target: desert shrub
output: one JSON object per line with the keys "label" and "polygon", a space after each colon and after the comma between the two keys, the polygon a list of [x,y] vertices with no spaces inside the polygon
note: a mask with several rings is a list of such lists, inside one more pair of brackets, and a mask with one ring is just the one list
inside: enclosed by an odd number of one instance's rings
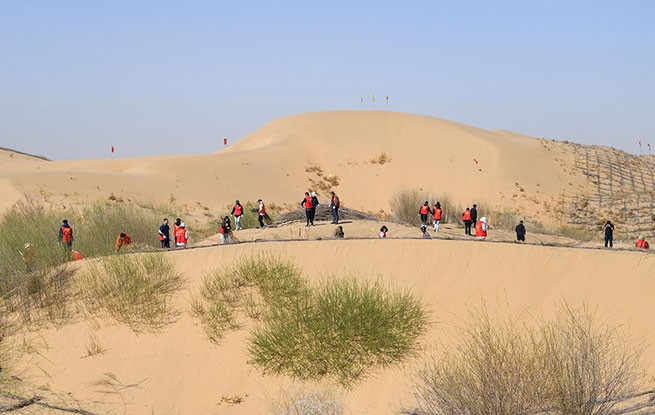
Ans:
{"label": "desert shrub", "polygon": [[74,247],[83,253],[87,257],[111,254],[114,250],[116,238],[120,232],[126,232],[131,236],[133,247],[148,247],[153,248],[159,246],[158,229],[164,216],[162,212],[123,203],[115,203],[97,202],[83,208],[72,215],[74,222],[68,217],[70,223],[74,226],[75,238]]}
{"label": "desert shrub", "polygon": [[241,261],[233,268],[226,271],[214,271],[205,277],[198,296],[193,296],[191,300],[191,314],[199,319],[208,338],[214,342],[219,342],[227,330],[239,328],[239,314],[243,314],[247,318],[258,319],[269,310],[276,307],[283,308],[295,301],[299,297],[305,295],[308,288],[299,271],[293,264],[281,260],[275,257],[256,256]]}
{"label": "desert shrub", "polygon": [[130,326],[134,331],[157,330],[173,321],[177,313],[171,303],[173,294],[183,287],[184,280],[176,270],[173,263],[161,254],[143,254],[141,255],[119,255],[103,257],[96,263],[90,265],[88,270],[78,279],[78,289],[85,307],[92,314],[104,314]]}
{"label": "desert shrub", "polygon": [[565,306],[559,316],[551,321],[542,321],[530,326],[509,318],[490,318],[485,311],[475,312],[457,338],[457,345],[444,351],[421,371],[416,391],[419,413],[428,415],[437,414],[508,414],[554,413],[559,414],[609,414],[614,407],[637,389],[640,384],[641,374],[638,369],[638,353],[626,345],[623,336],[615,329],[596,325],[593,314],[588,313],[585,309],[575,310]]}
{"label": "desert shrub", "polygon": [[431,201],[430,206],[433,207],[436,202],[440,202],[442,209],[442,223],[454,223],[463,224],[461,217],[465,209],[460,203],[456,203],[449,194],[443,194],[431,198],[430,201]]}
{"label": "desert shrub", "polygon": [[314,288],[310,287],[293,264],[275,257],[257,256],[240,262],[232,269],[206,275],[200,291],[191,301],[191,314],[199,320],[209,339],[215,342],[220,340],[227,331],[241,326],[242,319],[248,318],[259,322],[248,341],[252,362],[267,372],[284,374],[303,379],[332,378],[345,385],[349,385],[365,376],[373,368],[389,366],[402,361],[417,350],[417,339],[425,331],[427,323],[426,313],[419,301],[406,292],[388,292],[379,284],[360,283],[354,280],[337,279]]}
{"label": "desert shrub", "polygon": [[424,201],[421,197],[419,190],[415,189],[402,189],[394,193],[390,201],[390,207],[393,215],[393,219],[398,222],[415,226],[420,226],[420,217],[418,213],[421,205]]}
{"label": "desert shrub", "polygon": [[340,415],[346,412],[342,399],[337,392],[330,390],[323,390],[307,391],[301,390],[283,394],[280,398],[273,403],[271,413],[273,415]]}
{"label": "desert shrub", "polygon": [[337,279],[326,283],[284,307],[273,308],[262,324],[254,329],[249,342],[249,348],[253,363],[268,372],[283,374],[302,379],[332,378],[344,386],[348,386],[361,379],[373,368],[386,367],[402,361],[417,350],[417,339],[425,331],[427,323],[426,314],[420,302],[407,293],[389,293],[379,284],[369,284],[353,280]]}

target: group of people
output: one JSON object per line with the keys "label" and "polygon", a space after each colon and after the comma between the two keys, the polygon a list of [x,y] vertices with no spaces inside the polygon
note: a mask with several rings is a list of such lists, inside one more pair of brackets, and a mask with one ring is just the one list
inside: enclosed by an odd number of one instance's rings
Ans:
{"label": "group of people", "polygon": [[[305,195],[300,204],[305,210],[306,220],[306,226],[313,226],[315,217],[316,210],[319,205],[319,201],[315,192],[305,192]],[[333,190],[330,194],[331,199],[330,202],[330,206],[332,218],[331,224],[338,224],[339,220],[339,216],[340,200]]]}
{"label": "group of people", "polygon": [[[609,220],[607,220],[603,227],[604,235],[604,246],[607,248],[613,248],[613,242],[614,224]],[[635,247],[640,249],[649,250],[649,244],[643,235],[640,235],[635,243]]]}
{"label": "group of people", "polygon": [[[174,240],[174,247],[185,248],[189,241],[189,233],[184,222],[180,218],[176,218],[171,235],[168,218],[164,218],[158,230],[159,239],[163,249],[171,249],[171,240]],[[488,227],[487,217],[482,217],[478,220],[477,204],[473,204],[471,208],[466,208],[462,215],[462,219],[466,236],[474,236],[481,241],[487,237]],[[421,223],[420,229],[422,238],[427,239],[431,238],[427,228],[431,218],[434,232],[439,232],[443,211],[440,202],[436,202],[432,208],[426,200],[420,207],[419,212]],[[64,218],[58,232],[58,241],[67,253],[73,260],[82,259],[81,253],[73,249],[74,236],[72,228],[68,221]],[[305,209],[306,219],[306,226],[313,226],[315,217],[316,209],[319,205],[318,197],[315,192],[305,192],[305,196],[300,205]],[[221,239],[221,244],[227,244],[233,231],[230,216],[224,216],[221,221],[219,232]],[[234,216],[235,226],[234,231],[242,230],[242,220],[245,210],[241,202],[237,199],[229,215]],[[272,221],[266,212],[266,206],[260,198],[252,212],[257,212],[260,229],[264,227]],[[340,199],[335,192],[331,192],[330,206],[332,214],[332,224],[339,224]],[[614,224],[608,220],[603,227],[605,247],[613,247]],[[133,243],[130,236],[127,232],[123,231],[116,237],[115,250],[116,254],[124,247]],[[29,270],[33,261],[34,253],[31,243],[25,243],[23,252],[18,250]],[[523,219],[515,228],[517,241],[525,242],[526,230]],[[644,236],[640,236],[635,243],[636,248],[647,250],[650,246]],[[344,238],[345,234],[341,225],[335,229],[334,238]],[[379,238],[387,238],[389,229],[384,224],[379,231]],[[472,233],[475,228],[475,234]]]}

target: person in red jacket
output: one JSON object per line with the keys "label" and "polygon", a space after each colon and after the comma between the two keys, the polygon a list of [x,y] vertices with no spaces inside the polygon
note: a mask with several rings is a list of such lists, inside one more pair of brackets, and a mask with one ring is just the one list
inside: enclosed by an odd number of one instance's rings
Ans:
{"label": "person in red jacket", "polygon": [[487,219],[486,217],[482,217],[479,221],[476,222],[475,231],[475,235],[478,240],[482,240],[486,239],[488,226],[487,225]]}
{"label": "person in red jacket", "polygon": [[442,211],[441,207],[440,202],[438,202],[434,205],[433,214],[433,220],[434,232],[439,232],[440,222],[442,218]]}
{"label": "person in red jacket", "polygon": [[240,226],[241,219],[244,213],[244,209],[239,200],[236,200],[235,204],[231,212],[231,215],[233,215],[235,219],[235,231],[237,231],[241,229],[241,224]]}
{"label": "person in red jacket", "polygon": [[636,244],[635,244],[637,248],[647,250],[649,249],[649,245],[648,243],[643,236],[639,236],[639,238],[636,242]]}
{"label": "person in red jacket", "polygon": [[184,222],[181,222],[181,223],[175,234],[176,242],[176,246],[179,248],[186,248],[188,243],[189,235]]}
{"label": "person in red jacket", "polygon": [[116,239],[115,252],[118,253],[123,246],[129,245],[131,244],[131,240],[130,236],[126,233],[125,232],[121,232]]}
{"label": "person in red jacket", "polygon": [[432,212],[431,208],[430,210],[429,202],[425,201],[423,205],[420,207],[419,212],[420,217],[422,225],[426,225],[427,227],[428,219],[428,215],[433,213]]}
{"label": "person in red jacket", "polygon": [[470,208],[466,208],[466,209],[462,216],[462,219],[464,223],[465,227],[465,235],[470,236],[472,236],[471,233],[472,220],[471,215]]}
{"label": "person in red jacket", "polygon": [[305,198],[301,201],[300,205],[304,207],[306,216],[306,226],[314,225],[313,221],[314,203],[314,199],[310,196],[309,192],[305,192]]}

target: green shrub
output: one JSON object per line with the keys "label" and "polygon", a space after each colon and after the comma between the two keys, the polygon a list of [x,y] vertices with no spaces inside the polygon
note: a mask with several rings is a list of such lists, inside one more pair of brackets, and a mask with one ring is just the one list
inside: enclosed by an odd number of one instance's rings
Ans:
{"label": "green shrub", "polygon": [[348,386],[364,377],[371,369],[389,366],[402,361],[417,350],[417,339],[426,330],[427,318],[421,304],[408,293],[389,293],[379,285],[339,279],[327,283],[304,296],[299,297],[287,307],[274,308],[261,326],[255,328],[251,336],[249,348],[253,363],[269,372],[284,374],[303,379],[333,378],[344,386]]}
{"label": "green shrub", "polygon": [[242,260],[234,268],[224,272],[214,271],[205,277],[198,297],[194,296],[191,301],[191,314],[199,319],[209,339],[214,342],[220,341],[226,331],[240,327],[239,320],[239,312],[249,318],[258,319],[270,309],[278,307],[285,307],[293,302],[296,298],[305,294],[307,287],[300,275],[300,271],[292,264],[273,257],[260,256]]}
{"label": "green shrub", "polygon": [[251,361],[265,371],[306,379],[332,378],[344,385],[350,385],[363,377],[372,369],[389,366],[402,361],[417,350],[417,339],[426,330],[427,318],[422,305],[408,293],[388,292],[379,285],[339,279],[311,288],[301,276],[300,271],[291,263],[275,258],[260,256],[241,261],[232,269],[207,275],[198,295],[191,299],[191,314],[199,320],[209,339],[215,342],[220,340],[226,331],[241,326],[241,319],[248,318],[257,320],[261,323],[254,328],[249,341]]}
{"label": "green shrub", "polygon": [[79,278],[78,287],[83,302],[90,314],[102,313],[130,326],[134,331],[154,330],[159,329],[173,321],[177,313],[171,303],[172,297],[184,284],[182,277],[176,270],[172,262],[161,254],[143,254],[139,255],[119,255],[103,257],[95,264],[90,265],[89,269]]}

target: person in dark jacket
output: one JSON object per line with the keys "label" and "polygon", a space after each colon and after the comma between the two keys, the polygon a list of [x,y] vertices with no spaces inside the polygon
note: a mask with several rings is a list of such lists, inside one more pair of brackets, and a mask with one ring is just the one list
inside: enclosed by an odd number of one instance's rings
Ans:
{"label": "person in dark jacket", "polygon": [[334,191],[333,190],[330,194],[331,196],[331,200],[330,204],[332,215],[332,224],[337,224],[339,221],[339,216],[340,200],[338,196],[336,195]]}
{"label": "person in dark jacket", "polygon": [[477,218],[478,214],[477,209],[477,204],[473,204],[471,209],[470,211],[472,225],[477,223]]}
{"label": "person in dark jacket", "polygon": [[603,227],[604,231],[604,243],[605,247],[609,247],[612,248],[613,246],[613,236],[614,226],[609,219]]}
{"label": "person in dark jacket", "polygon": [[169,219],[165,218],[163,220],[163,224],[159,226],[159,230],[158,232],[161,244],[161,248],[170,248],[170,227],[168,224],[168,220]]}
{"label": "person in dark jacket", "polygon": [[521,242],[525,242],[526,229],[525,228],[523,220],[520,220],[519,224],[517,225],[515,229],[517,238],[517,241]]}
{"label": "person in dark jacket", "polygon": [[312,199],[312,203],[313,207],[312,208],[311,215],[312,225],[315,218],[315,214],[318,206],[319,206],[319,203],[316,192],[312,192],[311,195]]}

